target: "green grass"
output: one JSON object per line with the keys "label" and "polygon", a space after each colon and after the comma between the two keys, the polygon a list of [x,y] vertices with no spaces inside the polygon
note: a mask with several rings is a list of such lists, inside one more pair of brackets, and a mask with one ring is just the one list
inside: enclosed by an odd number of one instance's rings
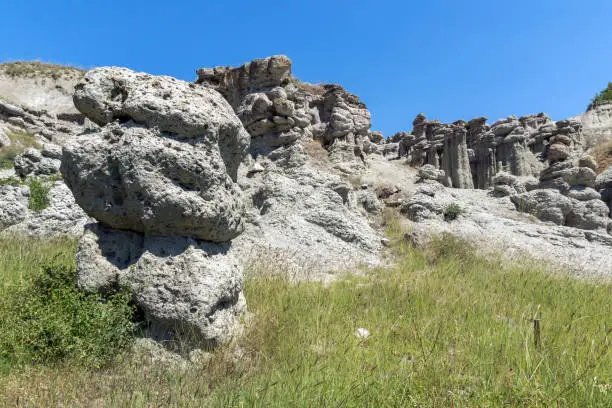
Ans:
{"label": "green grass", "polygon": [[[183,369],[156,365],[144,358],[126,358],[107,369],[97,370],[70,363],[56,366],[29,365],[21,371],[0,378],[0,405],[5,406],[250,407],[504,407],[610,407],[612,403],[612,354],[609,347],[612,330],[612,284],[546,274],[530,264],[509,266],[500,256],[481,257],[469,244],[446,236],[433,242],[426,250],[416,250],[400,242],[396,244],[397,265],[393,268],[362,271],[361,276],[351,275],[328,285],[311,282],[292,282],[276,273],[274,264],[264,276],[249,273],[244,290],[252,317],[247,320],[246,335],[235,343],[217,350],[208,361]],[[71,265],[74,244],[10,242],[0,241],[2,295],[28,284],[40,268],[58,253],[55,263]],[[401,228],[390,214],[385,214],[387,229],[392,236],[401,237]],[[535,346],[534,317],[541,321],[540,347]],[[366,339],[356,338],[355,329],[366,328],[372,335]]]}
{"label": "green grass", "polygon": [[23,131],[8,131],[7,135],[11,141],[11,145],[0,148],[0,169],[8,169],[14,167],[14,161],[15,157],[23,152],[27,148],[33,147],[38,149],[42,148],[37,141],[35,136],[31,133]]}

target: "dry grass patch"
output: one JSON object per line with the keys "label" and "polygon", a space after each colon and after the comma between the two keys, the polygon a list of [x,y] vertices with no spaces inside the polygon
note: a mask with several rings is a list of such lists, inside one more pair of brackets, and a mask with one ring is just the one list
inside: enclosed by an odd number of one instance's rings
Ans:
{"label": "dry grass patch", "polygon": [[39,61],[16,61],[14,62],[8,62],[0,64],[0,72],[12,78],[51,78],[56,80],[61,78],[72,79],[76,79],[81,78],[86,71],[79,68],[68,66],[48,63],[44,63]]}
{"label": "dry grass patch", "polygon": [[314,95],[323,96],[327,91],[321,82],[321,84],[312,84],[307,82],[303,82],[299,80],[296,79],[295,82],[296,87],[301,90]]}
{"label": "dry grass patch", "polygon": [[612,166],[612,140],[608,140],[599,144],[593,148],[592,154],[596,161],[598,166],[597,169],[597,174],[600,174],[610,166]]}

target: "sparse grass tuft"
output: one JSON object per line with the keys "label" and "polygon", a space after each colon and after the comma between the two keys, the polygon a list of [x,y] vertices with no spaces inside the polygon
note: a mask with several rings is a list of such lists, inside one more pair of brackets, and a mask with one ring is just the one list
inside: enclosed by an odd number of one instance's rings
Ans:
{"label": "sparse grass tuft", "polygon": [[445,221],[452,221],[458,218],[464,211],[458,204],[454,203],[452,203],[445,208],[443,213]]}
{"label": "sparse grass tuft", "polygon": [[54,64],[37,61],[17,61],[13,62],[8,62],[0,64],[0,73],[13,78],[50,78],[56,80],[62,78],[73,79],[77,79],[83,76],[85,71],[79,68],[63,65]]}

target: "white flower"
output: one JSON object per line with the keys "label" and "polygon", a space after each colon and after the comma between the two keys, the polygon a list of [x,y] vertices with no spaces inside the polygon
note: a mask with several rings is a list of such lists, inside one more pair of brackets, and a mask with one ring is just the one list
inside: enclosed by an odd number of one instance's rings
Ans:
{"label": "white flower", "polygon": [[355,336],[360,339],[366,339],[370,336],[370,332],[367,329],[363,328],[358,328],[357,330],[356,328]]}

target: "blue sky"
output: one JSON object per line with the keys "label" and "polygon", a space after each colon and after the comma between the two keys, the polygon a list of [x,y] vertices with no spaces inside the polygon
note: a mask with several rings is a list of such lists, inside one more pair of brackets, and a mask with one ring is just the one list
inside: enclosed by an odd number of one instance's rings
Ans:
{"label": "blue sky", "polygon": [[237,66],[252,59],[275,54],[287,54],[293,61],[293,74],[305,81],[338,83],[361,98],[372,111],[374,129],[380,129],[388,136],[397,131],[410,130],[412,120],[419,112],[443,121],[486,116],[492,121],[510,114],[520,115],[544,111],[557,120],[583,112],[593,94],[612,80],[612,0],[420,1],[239,1],[132,1],[2,0],[0,61],[40,59],[47,62],[66,63],[88,68],[105,65],[126,66],[132,69],[193,80],[196,68],[223,65]]}

